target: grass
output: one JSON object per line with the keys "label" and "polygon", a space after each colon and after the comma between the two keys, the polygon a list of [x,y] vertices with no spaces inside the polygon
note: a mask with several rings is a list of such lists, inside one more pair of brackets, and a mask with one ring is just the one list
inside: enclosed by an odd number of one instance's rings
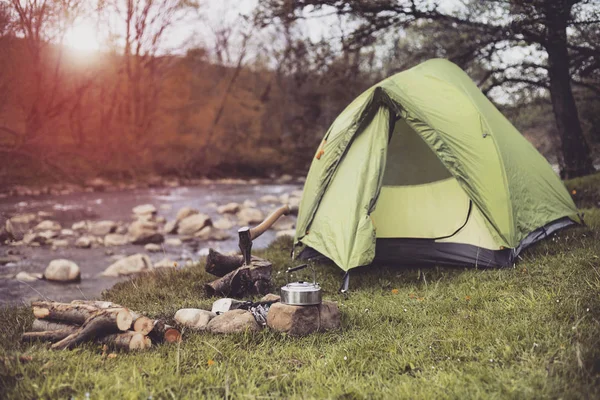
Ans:
{"label": "grass", "polygon": [[[30,309],[6,307],[0,311],[0,398],[138,398],[326,398],[349,399],[376,398],[600,398],[600,209],[588,208],[585,213],[589,226],[566,230],[525,252],[515,268],[478,270],[459,268],[406,269],[382,267],[359,269],[351,274],[351,293],[347,296],[336,293],[343,273],[333,265],[317,265],[318,279],[323,285],[325,298],[338,301],[342,314],[342,331],[295,338],[268,331],[252,335],[221,336],[204,333],[185,332],[181,345],[160,345],[144,353],[118,353],[116,358],[104,358],[99,347],[90,343],[73,351],[49,352],[43,344],[25,345],[18,338],[32,320]],[[213,300],[204,296],[202,284],[210,279],[201,265],[181,271],[166,271],[143,275],[117,285],[103,294],[103,298],[120,303],[153,316],[171,318],[180,307],[210,307]],[[284,284],[284,270],[293,264],[289,259],[290,241],[278,240],[259,255],[274,261],[275,287]],[[32,357],[30,361],[19,361],[20,354]]]}

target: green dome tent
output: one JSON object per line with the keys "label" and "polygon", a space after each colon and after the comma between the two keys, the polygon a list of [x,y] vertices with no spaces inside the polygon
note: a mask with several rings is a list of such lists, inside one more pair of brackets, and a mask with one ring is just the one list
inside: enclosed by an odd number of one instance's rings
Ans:
{"label": "green dome tent", "polygon": [[579,221],[576,207],[560,179],[545,159],[492,104],[462,70],[447,60],[433,59],[386,79],[362,93],[339,115],[327,132],[315,155],[306,180],[298,217],[294,246],[302,246],[301,258],[319,254],[329,258],[345,271],[377,261],[414,264],[425,263],[485,266],[510,266],[522,249],[560,229]]}

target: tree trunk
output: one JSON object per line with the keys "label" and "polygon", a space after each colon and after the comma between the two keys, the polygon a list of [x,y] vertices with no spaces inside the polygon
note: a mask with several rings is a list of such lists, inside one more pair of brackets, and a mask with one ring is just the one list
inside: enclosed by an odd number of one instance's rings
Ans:
{"label": "tree trunk", "polygon": [[572,7],[563,1],[552,1],[546,7],[547,29],[547,41],[545,46],[548,54],[548,71],[550,83],[551,100],[559,134],[562,142],[561,146],[564,162],[564,167],[560,174],[563,179],[567,179],[592,173],[594,169],[591,158],[590,149],[584,137],[571,85],[571,78],[569,66],[569,56],[567,46],[567,23]]}

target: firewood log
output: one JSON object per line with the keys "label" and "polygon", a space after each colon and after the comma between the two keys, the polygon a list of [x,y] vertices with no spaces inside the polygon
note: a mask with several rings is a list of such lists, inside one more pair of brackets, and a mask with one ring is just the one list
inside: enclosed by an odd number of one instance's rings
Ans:
{"label": "firewood log", "polygon": [[74,304],[44,301],[43,301],[32,302],[34,316],[39,319],[45,319],[64,322],[72,324],[82,325],[87,319],[98,311],[98,308],[85,304]]}
{"label": "firewood log", "polygon": [[87,341],[110,334],[128,330],[132,326],[133,318],[130,311],[124,308],[117,308],[113,309],[107,309],[98,311],[85,321],[83,325],[73,333],[60,341],[52,345],[52,349],[70,349],[83,342]]}
{"label": "firewood log", "polygon": [[153,328],[149,334],[149,338],[154,342],[159,343],[165,342],[172,343],[177,342],[181,340],[181,334],[179,330],[171,326],[166,324],[163,320],[155,320],[153,324]]}
{"label": "firewood log", "polygon": [[243,266],[212,282],[205,285],[205,289],[208,296],[241,297],[258,294],[267,294],[270,288],[272,265],[269,261],[265,260],[256,261],[252,259],[251,266]]}
{"label": "firewood log", "polygon": [[86,305],[94,307],[101,309],[114,308],[122,308],[124,307],[120,305],[115,303],[106,301],[82,300],[73,300],[70,304]]}
{"label": "firewood log", "polygon": [[38,340],[42,341],[46,341],[54,343],[59,341],[74,333],[78,328],[73,326],[63,329],[44,331],[26,332],[22,334],[22,342],[29,342]]}
{"label": "firewood log", "polygon": [[132,312],[133,323],[132,327],[133,331],[138,332],[144,335],[148,335],[152,330],[154,326],[154,321],[151,319],[135,312]]}
{"label": "firewood log", "polygon": [[59,323],[41,319],[35,319],[32,324],[31,331],[34,332],[39,332],[50,331],[70,329],[74,331],[78,328],[78,326],[69,324]]}
{"label": "firewood log", "polygon": [[151,347],[151,341],[149,338],[138,332],[130,331],[125,332],[106,335],[98,340],[99,342],[107,345],[112,348],[116,349],[125,350],[142,350]]}

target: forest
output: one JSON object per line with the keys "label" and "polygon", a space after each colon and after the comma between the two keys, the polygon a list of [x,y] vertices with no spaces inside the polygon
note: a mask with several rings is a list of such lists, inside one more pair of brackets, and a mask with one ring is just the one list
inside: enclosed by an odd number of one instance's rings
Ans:
{"label": "forest", "polygon": [[[218,13],[207,13],[210,1],[168,0],[109,0],[82,2],[71,0],[12,0],[0,2],[0,187],[18,183],[59,181],[78,182],[94,177],[125,180],[151,175],[186,177],[267,177],[281,174],[304,175],[327,128],[353,98],[382,79],[434,57],[447,58],[463,68],[521,132],[568,178],[592,173],[600,147],[600,5],[597,0],[472,0],[435,2],[427,0],[349,0],[273,0],[250,3],[249,12],[230,7],[228,22]],[[171,41],[184,30],[217,20],[202,40]],[[80,28],[88,23],[103,40],[93,49]]]}

